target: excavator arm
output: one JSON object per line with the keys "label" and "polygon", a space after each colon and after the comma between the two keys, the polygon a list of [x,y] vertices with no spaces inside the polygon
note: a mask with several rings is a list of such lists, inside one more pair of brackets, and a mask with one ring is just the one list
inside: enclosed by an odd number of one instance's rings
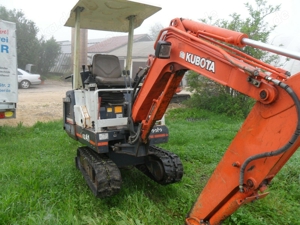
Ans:
{"label": "excavator arm", "polygon": [[298,148],[300,143],[299,135],[300,129],[300,104],[299,99],[300,73],[292,76],[285,70],[271,66],[247,55],[228,45],[239,47],[245,46],[249,41],[245,34],[211,26],[189,20],[176,18],[172,20],[169,27],[162,30],[155,44],[156,56],[150,63],[148,72],[144,82],[135,99],[132,109],[132,121],[137,124],[141,124],[140,140],[147,144],[149,134],[156,121],[162,118],[186,70],[192,70],[225,86],[229,87],[255,99],[256,103],[225,153],[205,187],[199,196],[186,219],[186,224],[219,224],[238,209],[242,205],[264,197],[268,194],[265,190],[268,184]]}

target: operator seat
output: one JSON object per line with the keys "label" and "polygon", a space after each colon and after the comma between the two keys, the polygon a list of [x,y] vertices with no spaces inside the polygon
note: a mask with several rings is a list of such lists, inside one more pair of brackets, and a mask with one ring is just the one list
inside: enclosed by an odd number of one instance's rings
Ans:
{"label": "operator seat", "polygon": [[[113,55],[95,54],[93,58],[92,65],[92,73],[95,77],[96,83],[98,87],[118,87],[118,88],[127,86],[125,84],[125,82],[124,77],[122,76],[120,64],[119,60],[117,56]],[[129,81],[128,77],[127,76],[126,81],[129,82]]]}

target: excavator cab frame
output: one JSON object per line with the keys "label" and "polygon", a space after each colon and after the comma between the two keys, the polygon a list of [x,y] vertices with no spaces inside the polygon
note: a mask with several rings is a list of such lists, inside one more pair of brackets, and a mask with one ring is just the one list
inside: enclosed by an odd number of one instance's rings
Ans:
{"label": "excavator cab frame", "polygon": [[[80,0],[73,8],[65,25],[75,28],[74,60],[73,69],[73,89],[67,92],[63,102],[63,121],[64,129],[69,136],[85,146],[77,149],[75,160],[76,167],[80,170],[87,183],[95,196],[100,197],[111,196],[120,190],[122,181],[119,169],[128,166],[135,167],[151,179],[164,185],[180,181],[183,174],[182,164],[178,156],[156,146],[156,144],[168,142],[168,129],[164,124],[163,117],[153,126],[145,143],[140,141],[140,124],[133,122],[131,118],[132,102],[140,88],[142,79],[148,70],[147,66],[140,71],[143,75],[137,76],[131,86],[130,72],[132,57],[133,37],[134,29],[140,26],[144,20],[161,9],[160,7],[146,4],[135,1],[119,0],[112,1],[108,0]],[[124,84],[121,88],[122,79],[118,60],[115,56],[103,54],[96,54],[93,59],[93,64],[87,66],[88,70],[79,71],[80,39],[79,33],[81,28],[109,31],[128,32],[128,39],[126,65],[123,74]],[[117,76],[118,82],[113,81]]]}
{"label": "excavator cab frame", "polygon": [[79,70],[80,70],[79,60],[80,54],[80,28],[88,29],[105,31],[128,32],[128,44],[125,70],[130,70],[132,57],[133,37],[134,29],[140,26],[143,22],[147,18],[160,10],[161,8],[157,6],[140,3],[138,1],[118,0],[113,1],[97,0],[79,0],[72,9],[70,15],[65,24],[66,26],[75,28],[74,54],[73,67],[73,77],[74,75],[73,90],[82,87]]}

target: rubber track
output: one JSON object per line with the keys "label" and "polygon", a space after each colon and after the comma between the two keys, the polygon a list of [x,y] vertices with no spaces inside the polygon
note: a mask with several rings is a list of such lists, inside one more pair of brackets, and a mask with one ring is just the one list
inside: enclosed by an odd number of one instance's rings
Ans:
{"label": "rubber track", "polygon": [[156,182],[163,185],[166,185],[174,183],[181,181],[183,174],[183,166],[181,161],[179,157],[175,154],[165,150],[156,146],[149,146],[149,155],[148,157],[154,156],[157,160],[159,160],[162,165],[164,169],[164,174],[162,179],[160,180],[156,180],[155,178],[145,165],[140,165],[136,166],[138,169],[150,178]]}
{"label": "rubber track", "polygon": [[[92,191],[95,196],[101,198],[111,196],[115,194],[120,190],[122,181],[121,176],[119,169],[113,161],[106,157],[98,154],[92,150],[87,147],[79,147],[77,154],[77,166],[82,173],[88,185]],[[88,174],[80,163],[79,157],[82,156],[88,163],[92,167],[95,172],[95,181],[93,182]]]}

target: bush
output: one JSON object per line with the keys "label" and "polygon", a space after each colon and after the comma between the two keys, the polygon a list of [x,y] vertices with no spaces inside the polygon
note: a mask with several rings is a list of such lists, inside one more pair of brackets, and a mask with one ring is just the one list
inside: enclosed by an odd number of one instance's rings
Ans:
{"label": "bush", "polygon": [[232,116],[241,118],[245,118],[248,114],[253,106],[255,101],[247,96],[244,95],[227,87],[223,86],[200,75],[192,71],[187,74],[187,79],[190,91],[194,93],[190,99],[186,101],[186,105],[190,107],[194,107],[209,110],[216,113],[220,113],[224,114],[228,116]]}

